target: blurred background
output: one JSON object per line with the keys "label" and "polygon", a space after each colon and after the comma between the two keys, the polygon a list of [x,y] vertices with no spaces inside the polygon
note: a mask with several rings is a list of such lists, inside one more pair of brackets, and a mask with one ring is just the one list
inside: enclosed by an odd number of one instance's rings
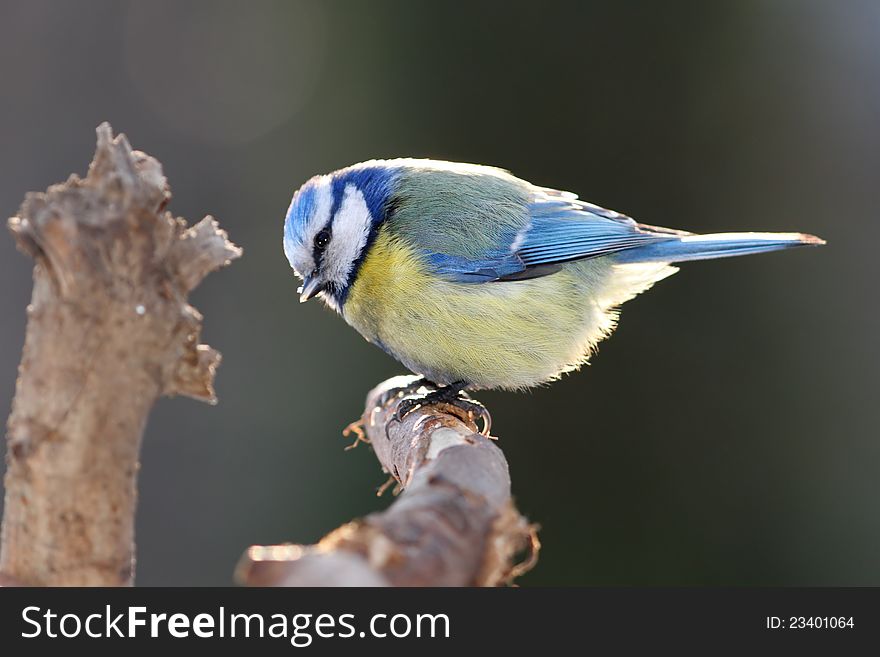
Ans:
{"label": "blurred background", "polygon": [[[810,231],[830,241],[826,248],[682,266],[682,272],[625,306],[620,327],[587,369],[529,394],[482,393],[510,465],[517,504],[542,530],[542,560],[522,585],[880,585],[880,339],[877,245],[880,241],[880,3],[791,0],[712,2],[282,2],[60,2],[0,0],[0,215],[13,216],[25,193],[85,172],[94,148],[94,128],[104,119],[163,164],[174,194],[170,209],[192,222],[211,212],[245,251],[244,259],[208,278],[191,299],[206,318],[203,340],[223,352],[216,408],[185,399],[162,399],[151,416],[144,443],[137,519],[139,585],[226,585],[240,553],[251,543],[311,542],[352,517],[385,508],[392,498],[374,496],[384,478],[368,448],[345,452],[341,429],[361,413],[367,389],[403,369],[319,304],[298,304],[295,280],[281,249],[281,225],[293,190],[312,175],[374,157],[421,156],[498,165],[538,184],[562,188],[646,222],[702,232],[757,229]],[[8,414],[24,332],[32,264],[0,234],[0,412]]]}

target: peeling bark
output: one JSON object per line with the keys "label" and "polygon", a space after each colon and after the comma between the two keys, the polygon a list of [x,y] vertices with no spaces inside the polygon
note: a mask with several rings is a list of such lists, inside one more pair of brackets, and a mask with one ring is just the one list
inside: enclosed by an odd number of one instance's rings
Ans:
{"label": "peeling bark", "polygon": [[50,187],[47,192],[28,194],[17,216],[8,221],[19,248],[34,258],[34,286],[23,353],[8,430],[5,504],[0,551],[0,579],[32,585],[130,585],[134,574],[134,519],[140,443],[148,414],[158,396],[180,394],[214,403],[213,378],[221,354],[199,342],[202,317],[186,300],[188,294],[207,274],[242,254],[210,216],[192,227],[164,210],[171,194],[158,161],[131,148],[122,134],[114,138],[108,124],[97,129],[97,148],[87,176]]}

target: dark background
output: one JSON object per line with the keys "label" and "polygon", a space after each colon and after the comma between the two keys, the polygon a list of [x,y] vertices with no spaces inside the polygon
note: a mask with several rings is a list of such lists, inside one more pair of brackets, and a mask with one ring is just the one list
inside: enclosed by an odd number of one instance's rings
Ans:
{"label": "dark background", "polygon": [[[373,495],[384,478],[367,448],[344,454],[340,428],[360,414],[367,389],[402,368],[317,303],[301,306],[281,246],[281,225],[292,191],[311,175],[376,156],[424,156],[499,165],[538,184],[566,189],[647,222],[693,230],[803,230],[828,239],[825,249],[685,265],[681,273],[625,306],[620,327],[587,369],[530,394],[482,393],[509,461],[520,510],[542,525],[542,560],[522,584],[880,585],[880,440],[877,263],[880,144],[880,3],[814,1],[505,3],[375,2],[0,2],[0,214],[13,215],[24,194],[84,171],[94,148],[94,126],[105,120],[163,163],[174,192],[171,209],[192,221],[212,212],[246,253],[242,261],[207,279],[192,300],[206,318],[204,340],[224,352],[216,408],[183,399],[161,400],[150,419],[143,451],[138,522],[139,584],[227,584],[238,556],[250,543],[311,542],[344,521],[390,503]],[[14,251],[11,238],[0,236],[0,398],[7,413],[23,338],[32,262]]]}

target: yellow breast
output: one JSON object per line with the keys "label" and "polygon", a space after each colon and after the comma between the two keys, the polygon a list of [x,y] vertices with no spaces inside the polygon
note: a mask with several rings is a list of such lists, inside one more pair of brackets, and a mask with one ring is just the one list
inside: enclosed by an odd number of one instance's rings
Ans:
{"label": "yellow breast", "polygon": [[433,274],[414,250],[385,231],[381,231],[361,266],[342,311],[345,320],[369,340],[383,347],[410,369],[441,385],[464,380],[476,388],[522,388],[549,381],[585,362],[598,341],[612,330],[616,316],[612,308],[675,269],[653,266],[651,276],[634,275],[645,270],[645,266],[616,266],[606,258],[570,263],[556,274],[530,280],[470,284],[445,281]]}

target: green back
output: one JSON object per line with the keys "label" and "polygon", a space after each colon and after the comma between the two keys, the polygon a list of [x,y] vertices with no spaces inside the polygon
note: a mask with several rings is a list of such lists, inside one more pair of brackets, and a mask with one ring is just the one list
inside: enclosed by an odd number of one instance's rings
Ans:
{"label": "green back", "polygon": [[417,161],[402,166],[395,192],[397,209],[387,227],[391,234],[425,251],[473,259],[478,259],[504,245],[509,245],[517,232],[529,221],[528,208],[532,192],[529,184],[500,169],[476,165],[465,165]]}

